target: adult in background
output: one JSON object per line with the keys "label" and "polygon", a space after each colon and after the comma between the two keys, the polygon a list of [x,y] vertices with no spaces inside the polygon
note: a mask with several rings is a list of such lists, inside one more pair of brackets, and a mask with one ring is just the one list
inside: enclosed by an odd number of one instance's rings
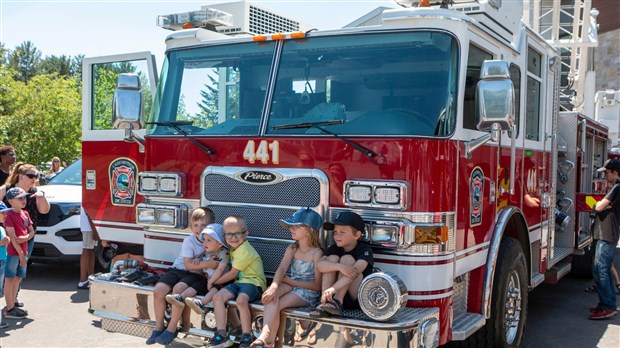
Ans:
{"label": "adult in background", "polygon": [[0,185],[4,184],[10,175],[13,164],[16,162],[16,156],[14,148],[10,145],[7,145],[0,147]]}
{"label": "adult in background", "polygon": [[51,166],[47,174],[50,175],[54,175],[58,173],[64,169],[64,168],[61,164],[60,158],[58,157],[54,157],[51,162]]}
{"label": "adult in background", "polygon": [[598,305],[590,309],[591,314],[589,319],[598,320],[609,318],[613,316],[617,313],[616,306],[616,289],[611,270],[614,254],[620,235],[619,227],[620,219],[620,160],[616,159],[609,159],[599,171],[604,171],[605,179],[613,186],[602,200],[597,202],[594,206],[594,210],[597,212],[594,229],[593,238],[598,240],[596,247],[593,272],[593,276],[596,284],[599,300]]}
{"label": "adult in background", "polygon": [[[25,209],[28,213],[33,223],[33,227],[36,235],[38,215],[48,213],[50,209],[50,205],[45,196],[44,192],[40,190],[35,186],[38,176],[37,168],[31,164],[24,164],[20,162],[15,165],[15,167],[4,185],[0,186],[0,199],[9,207],[11,207],[6,196],[7,190],[14,187],[19,187],[29,194],[26,200],[26,205]],[[28,241],[28,258],[31,257],[34,245],[34,237]],[[17,301],[16,305],[21,308],[24,303]],[[22,277],[26,279],[26,274]]]}
{"label": "adult in background", "polygon": [[88,277],[94,273],[95,258],[94,249],[97,244],[94,234],[96,233],[89,218],[86,214],[83,207],[81,207],[80,218],[80,224],[83,240],[83,247],[80,259],[80,279],[77,288],[80,289],[89,289],[90,283],[89,285]]}

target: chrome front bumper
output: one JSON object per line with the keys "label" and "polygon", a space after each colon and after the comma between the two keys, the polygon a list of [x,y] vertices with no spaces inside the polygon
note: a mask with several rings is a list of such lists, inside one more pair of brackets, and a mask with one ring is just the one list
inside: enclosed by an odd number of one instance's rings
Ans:
{"label": "chrome front bumper", "polygon": [[[281,314],[287,325],[282,325],[281,334],[284,346],[294,345],[295,320],[317,321],[317,347],[434,347],[439,335],[438,308],[405,308],[389,321],[379,322],[371,320],[361,311],[344,310],[343,317],[309,318],[309,308],[286,309]],[[89,312],[102,319],[102,326],[105,330],[143,337],[148,337],[155,324],[153,305],[152,287],[142,287],[137,285],[100,280],[91,277]],[[190,319],[192,325],[189,334],[207,338],[213,337],[214,331],[205,324],[205,315],[197,315],[192,311]],[[252,303],[253,329],[260,329],[263,305]],[[349,343],[345,340],[343,334],[347,330],[349,334]],[[236,306],[233,301],[230,306]]]}

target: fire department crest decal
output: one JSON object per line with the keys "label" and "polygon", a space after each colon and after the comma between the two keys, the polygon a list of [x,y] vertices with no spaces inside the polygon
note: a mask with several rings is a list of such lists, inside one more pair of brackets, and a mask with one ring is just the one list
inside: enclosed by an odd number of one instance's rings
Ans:
{"label": "fire department crest decal", "polygon": [[109,173],[111,201],[113,205],[126,206],[134,206],[135,202],[136,179],[137,175],[137,165],[131,159],[125,158],[117,158],[109,165]]}
{"label": "fire department crest decal", "polygon": [[482,169],[479,167],[475,167],[472,172],[470,178],[470,227],[477,226],[481,224],[482,218],[482,204],[483,198],[484,176]]}

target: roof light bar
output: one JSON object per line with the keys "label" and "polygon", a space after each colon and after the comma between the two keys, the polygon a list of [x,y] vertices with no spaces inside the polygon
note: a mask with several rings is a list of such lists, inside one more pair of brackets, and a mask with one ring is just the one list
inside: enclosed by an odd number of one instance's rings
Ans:
{"label": "roof light bar", "polygon": [[232,26],[232,22],[233,16],[226,12],[219,10],[202,6],[201,10],[165,15],[159,15],[157,18],[157,25],[165,29],[176,31],[179,30],[193,28],[202,28],[213,29],[218,26]]}
{"label": "roof light bar", "polygon": [[260,41],[277,40],[296,39],[305,38],[305,33],[303,32],[293,32],[289,33],[276,33],[269,35],[257,35],[252,37],[253,41]]}

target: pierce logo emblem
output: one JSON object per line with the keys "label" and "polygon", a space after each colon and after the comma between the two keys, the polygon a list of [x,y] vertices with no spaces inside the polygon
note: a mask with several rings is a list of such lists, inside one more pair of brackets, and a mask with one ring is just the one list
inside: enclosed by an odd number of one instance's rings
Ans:
{"label": "pierce logo emblem", "polygon": [[245,171],[235,174],[235,177],[239,180],[251,184],[257,185],[272,184],[278,182],[282,180],[281,176],[279,174],[267,171],[251,170],[253,171]]}

